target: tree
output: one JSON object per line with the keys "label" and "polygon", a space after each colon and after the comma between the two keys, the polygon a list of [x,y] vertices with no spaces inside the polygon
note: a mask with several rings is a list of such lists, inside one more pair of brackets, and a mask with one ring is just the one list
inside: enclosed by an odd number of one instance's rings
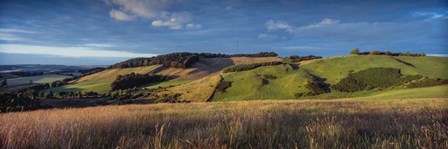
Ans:
{"label": "tree", "polygon": [[382,53],[380,51],[376,50],[373,51],[369,54],[372,55],[380,55]]}
{"label": "tree", "polygon": [[359,55],[360,51],[358,48],[353,49],[350,53],[350,54]]}
{"label": "tree", "polygon": [[394,55],[393,54],[392,52],[388,51],[387,52],[386,50],[385,55],[390,56]]}

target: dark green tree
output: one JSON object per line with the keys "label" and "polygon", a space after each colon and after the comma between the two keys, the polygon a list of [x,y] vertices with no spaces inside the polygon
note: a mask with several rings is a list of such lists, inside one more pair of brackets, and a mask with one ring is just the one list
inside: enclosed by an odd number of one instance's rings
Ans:
{"label": "dark green tree", "polygon": [[350,53],[350,54],[359,55],[360,51],[358,48],[353,49]]}

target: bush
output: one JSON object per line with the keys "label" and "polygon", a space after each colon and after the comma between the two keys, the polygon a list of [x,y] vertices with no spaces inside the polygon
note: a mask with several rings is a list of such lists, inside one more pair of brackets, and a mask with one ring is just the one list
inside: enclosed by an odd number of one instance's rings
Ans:
{"label": "bush", "polygon": [[373,50],[375,51],[370,52],[370,55],[380,55],[381,53],[381,52],[377,50]]}
{"label": "bush", "polygon": [[233,72],[245,71],[254,69],[259,67],[266,66],[271,66],[283,64],[283,62],[278,61],[274,61],[272,62],[257,63],[249,64],[243,64],[235,65],[227,67],[223,70],[224,73]]}
{"label": "bush", "polygon": [[353,49],[350,53],[350,54],[359,55],[360,51],[358,48]]}
{"label": "bush", "polygon": [[448,80],[437,78],[427,78],[427,77],[423,79],[416,82],[412,82],[406,85],[407,88],[413,88],[426,87],[435,86],[444,85],[448,84]]}
{"label": "bush", "polygon": [[312,80],[314,81],[308,81],[308,84],[306,86],[310,91],[310,92],[306,94],[309,95],[316,95],[329,92],[328,88],[327,90],[327,86],[326,84],[322,82],[317,80]]}
{"label": "bush", "polygon": [[402,76],[399,69],[389,68],[367,68],[369,69],[361,70],[361,71],[349,74],[346,78],[342,79],[338,84],[333,85],[333,89],[344,92],[352,92],[371,89],[374,88],[386,88],[402,84],[401,76]]}
{"label": "bush", "polygon": [[226,93],[226,89],[230,87],[231,87],[232,82],[228,81],[224,81],[224,80],[220,82],[216,88],[216,91],[224,93],[225,91]]}

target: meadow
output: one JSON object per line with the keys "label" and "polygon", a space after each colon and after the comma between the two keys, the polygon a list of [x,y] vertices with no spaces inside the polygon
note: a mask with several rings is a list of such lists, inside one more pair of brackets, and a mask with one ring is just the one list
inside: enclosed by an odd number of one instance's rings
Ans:
{"label": "meadow", "polygon": [[0,148],[448,148],[448,99],[438,99],[375,100],[355,100],[351,99],[329,100],[246,101],[230,102],[135,105],[110,106],[70,109],[56,109],[0,114]]}

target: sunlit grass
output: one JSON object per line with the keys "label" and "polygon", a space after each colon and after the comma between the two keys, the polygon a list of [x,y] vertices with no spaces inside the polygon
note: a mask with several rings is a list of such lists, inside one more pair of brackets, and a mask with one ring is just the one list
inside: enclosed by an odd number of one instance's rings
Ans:
{"label": "sunlit grass", "polygon": [[351,100],[259,101],[222,102],[204,103],[137,105],[94,107],[78,109],[44,110],[28,112],[0,114],[0,148],[297,148],[448,148],[448,99],[411,99],[404,100],[353,101]]}

